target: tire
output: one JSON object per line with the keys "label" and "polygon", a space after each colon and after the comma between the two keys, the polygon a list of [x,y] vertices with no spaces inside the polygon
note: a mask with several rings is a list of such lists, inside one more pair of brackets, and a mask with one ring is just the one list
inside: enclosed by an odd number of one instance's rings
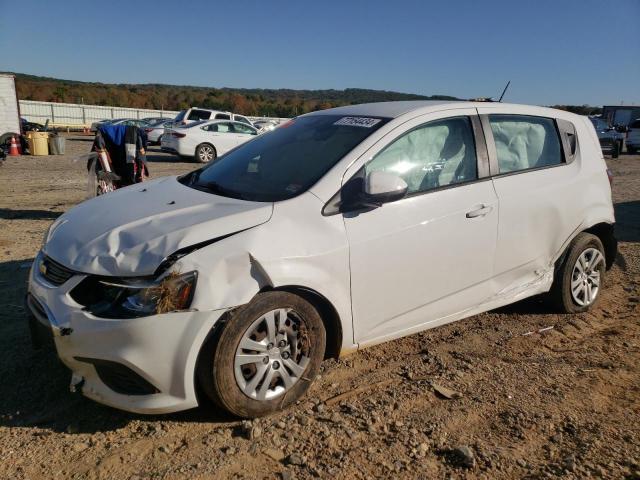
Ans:
{"label": "tire", "polygon": [[[562,313],[579,313],[587,311],[595,305],[598,301],[605,283],[605,277],[606,265],[604,248],[599,238],[594,235],[582,232],[570,244],[564,259],[556,272],[553,284],[550,293],[553,304]],[[584,275],[579,271],[584,269]],[[575,288],[572,293],[572,283]],[[587,297],[590,292],[591,298]]]}
{"label": "tire", "polygon": [[[286,292],[266,292],[257,295],[250,303],[234,312],[217,333],[210,338],[201,351],[198,362],[197,377],[202,390],[213,403],[242,418],[254,418],[278,411],[301,398],[317,375],[325,352],[326,334],[322,320],[314,307],[299,296]],[[271,331],[277,336],[268,336],[268,317],[273,319]],[[236,368],[236,360],[241,358],[246,362]],[[241,347],[241,341],[246,345],[260,349]],[[269,351],[266,343],[274,346]]]}
{"label": "tire", "polygon": [[627,153],[632,155],[636,154],[637,150],[636,148],[631,147],[627,146]]}
{"label": "tire", "polygon": [[210,144],[205,143],[197,146],[195,151],[195,155],[194,157],[197,162],[202,163],[207,163],[215,161],[217,154],[216,150],[214,146]]}
{"label": "tire", "polygon": [[619,157],[619,144],[616,142],[613,147],[611,155],[612,158],[615,159]]}

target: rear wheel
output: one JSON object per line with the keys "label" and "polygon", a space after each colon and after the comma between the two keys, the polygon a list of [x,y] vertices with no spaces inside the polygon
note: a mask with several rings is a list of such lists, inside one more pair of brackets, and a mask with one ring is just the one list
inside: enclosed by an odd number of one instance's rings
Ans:
{"label": "rear wheel", "polygon": [[568,251],[562,264],[556,273],[556,277],[550,293],[555,304],[563,313],[576,313],[585,312],[597,302],[604,284],[606,265],[603,246],[599,238],[594,235],[586,233],[580,233],[571,243]]}
{"label": "rear wheel", "polygon": [[215,148],[209,144],[201,144],[196,148],[195,153],[195,159],[200,163],[206,163],[214,161],[216,159],[217,155]]}
{"label": "rear wheel", "polygon": [[299,399],[306,391],[318,373],[325,351],[326,335],[323,323],[315,308],[297,295],[285,292],[268,292],[257,295],[250,303],[233,314],[216,337],[204,347],[198,366],[198,379],[204,391],[212,401],[237,416],[249,418],[265,415],[283,408]]}

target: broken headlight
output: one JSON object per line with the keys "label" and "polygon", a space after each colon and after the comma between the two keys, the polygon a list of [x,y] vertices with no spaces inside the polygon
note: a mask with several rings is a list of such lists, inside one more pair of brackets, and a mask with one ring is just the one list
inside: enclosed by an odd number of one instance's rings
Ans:
{"label": "broken headlight", "polygon": [[159,279],[141,278],[114,278],[89,276],[70,292],[71,296],[75,301],[84,306],[85,310],[98,317],[109,318],[135,318],[189,309],[194,294],[197,277],[197,271],[181,274],[173,272]]}

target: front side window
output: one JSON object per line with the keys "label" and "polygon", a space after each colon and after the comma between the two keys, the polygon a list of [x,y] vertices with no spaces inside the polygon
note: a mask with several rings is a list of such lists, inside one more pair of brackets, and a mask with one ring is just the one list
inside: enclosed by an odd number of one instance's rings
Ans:
{"label": "front side window", "polygon": [[549,118],[519,115],[489,115],[489,120],[495,143],[500,174],[561,164],[563,160],[560,140],[554,119]]}
{"label": "front side window", "polygon": [[425,124],[405,134],[391,143],[375,156],[365,167],[365,173],[368,174],[373,171],[387,171],[398,175],[407,183],[409,194],[431,190],[437,188],[470,181],[477,179],[477,160],[472,127],[468,117],[455,117]]}
{"label": "front side window", "polygon": [[255,130],[247,125],[246,125],[242,123],[234,123],[233,125],[235,133],[246,134],[247,134],[251,135],[255,133]]}
{"label": "front side window", "polygon": [[248,119],[244,117],[239,115],[235,115],[235,121],[243,123],[249,125],[251,125],[251,123]]}
{"label": "front side window", "polygon": [[306,191],[353,149],[389,120],[385,118],[361,117],[319,114],[300,117],[283,124],[280,128],[242,144],[216,161],[181,178],[181,182],[190,187],[220,195],[254,201],[273,202],[294,197]]}

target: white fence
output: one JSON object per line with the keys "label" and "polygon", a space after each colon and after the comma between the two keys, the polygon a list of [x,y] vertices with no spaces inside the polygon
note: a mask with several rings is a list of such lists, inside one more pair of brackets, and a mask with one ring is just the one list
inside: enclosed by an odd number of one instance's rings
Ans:
{"label": "white fence", "polygon": [[[43,124],[48,120],[51,126],[79,127],[90,126],[93,122],[105,119],[128,118],[140,119],[148,117],[155,117],[174,118],[178,113],[177,111],[144,109],[63,103],[35,101],[29,100],[19,100],[20,115],[28,121]],[[280,123],[289,119],[282,118],[259,117],[247,117],[253,121],[268,118]]]}
{"label": "white fence", "polygon": [[103,119],[130,118],[140,119],[147,117],[158,117],[173,118],[177,115],[178,111],[143,109],[64,103],[46,102],[27,100],[19,100],[20,114],[29,121],[44,124],[48,119],[50,124],[70,126],[89,126],[92,122]]}

